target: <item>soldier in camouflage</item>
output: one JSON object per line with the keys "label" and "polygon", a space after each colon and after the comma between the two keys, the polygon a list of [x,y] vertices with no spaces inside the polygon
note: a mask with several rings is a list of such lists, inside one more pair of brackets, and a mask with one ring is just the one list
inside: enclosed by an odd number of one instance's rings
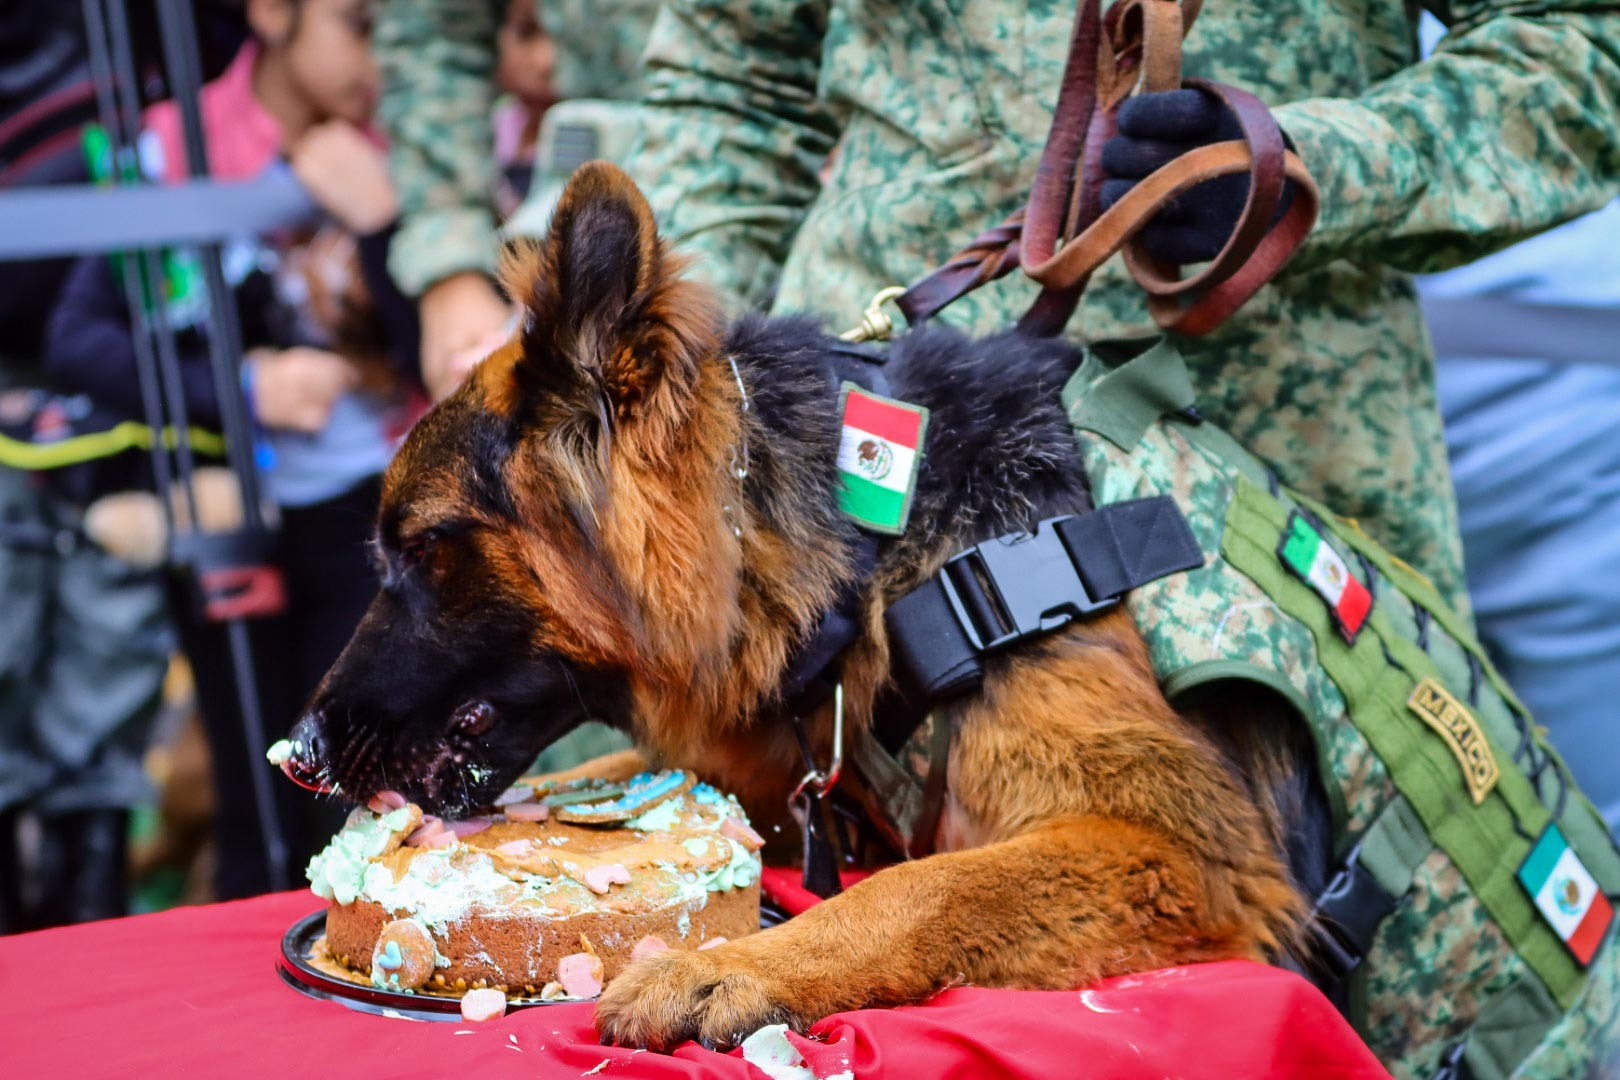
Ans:
{"label": "soldier in camouflage", "polygon": [[[1401,0],[1209,0],[1186,41],[1185,73],[1245,87],[1266,101],[1322,187],[1323,215],[1288,271],[1218,333],[1184,346],[1207,412],[1297,488],[1330,504],[1422,570],[1455,607],[1465,604],[1456,518],[1426,336],[1406,273],[1457,265],[1605,203],[1620,185],[1620,15],[1600,0],[1424,0],[1451,28],[1433,59],[1418,62],[1414,4]],[[849,323],[878,288],[915,279],[1025,200],[1050,120],[1075,8],[1072,0],[853,3],[843,0],[672,0],[656,21],[648,47],[643,147],[631,162],[669,234],[700,255],[699,267],[736,308],[816,309]],[[1070,332],[1089,341],[1152,333],[1141,293],[1116,261],[1094,279]],[[1003,325],[1029,305],[1034,286],[1015,275],[963,299],[943,317],[980,332]]]}
{"label": "soldier in camouflage", "polygon": [[[424,380],[438,398],[460,381],[454,360],[506,326],[511,311],[491,284],[500,251],[494,202],[498,169],[491,128],[498,31],[510,0],[390,0],[379,5],[373,44],[385,82],[379,117],[390,139],[390,165],[400,200],[402,224],[390,247],[389,270],[406,295],[421,296]],[[632,99],[639,94],[639,57],[656,4],[653,0],[529,0],[536,5],[542,27],[556,44],[555,89],[561,98]]]}

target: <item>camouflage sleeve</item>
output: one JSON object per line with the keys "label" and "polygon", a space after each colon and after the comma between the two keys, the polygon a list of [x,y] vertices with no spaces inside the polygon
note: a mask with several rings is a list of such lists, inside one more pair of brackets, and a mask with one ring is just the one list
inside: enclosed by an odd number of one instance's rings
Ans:
{"label": "camouflage sleeve", "polygon": [[552,81],[556,94],[562,99],[579,98],[619,100],[633,100],[641,94],[640,67],[649,29],[660,6],[659,0],[539,0],[540,21],[555,44],[556,58]]}
{"label": "camouflage sleeve", "polygon": [[686,248],[700,254],[702,272],[736,309],[764,305],[773,291],[791,240],[819,186],[818,172],[836,140],[836,123],[816,93],[829,0],[670,0],[656,20],[648,47],[642,141],[632,166],[665,230]]}
{"label": "camouflage sleeve", "polygon": [[1620,188],[1620,14],[1602,0],[1452,0],[1445,18],[1450,30],[1431,58],[1404,70],[1356,99],[1307,99],[1279,107],[1274,112],[1324,189],[1321,218],[1298,258],[1303,266],[1345,257],[1385,263],[1417,273],[1463,264],[1605,204]]}
{"label": "camouflage sleeve", "polygon": [[505,5],[501,0],[392,0],[379,6],[374,45],[383,77],[380,119],[390,141],[390,169],[398,191],[402,220],[389,251],[389,270],[403,292],[414,296],[445,276],[464,270],[495,272],[498,250],[493,203],[496,175],[491,116],[498,29]]}

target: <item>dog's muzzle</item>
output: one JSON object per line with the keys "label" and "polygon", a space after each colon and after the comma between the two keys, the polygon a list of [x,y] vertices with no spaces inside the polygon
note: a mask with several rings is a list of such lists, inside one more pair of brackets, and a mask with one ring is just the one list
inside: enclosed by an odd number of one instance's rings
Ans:
{"label": "dog's muzzle", "polygon": [[304,714],[287,736],[293,750],[290,757],[281,764],[282,771],[293,782],[311,791],[326,792],[333,790],[326,780],[329,773],[326,742],[320,733],[321,718],[318,712]]}

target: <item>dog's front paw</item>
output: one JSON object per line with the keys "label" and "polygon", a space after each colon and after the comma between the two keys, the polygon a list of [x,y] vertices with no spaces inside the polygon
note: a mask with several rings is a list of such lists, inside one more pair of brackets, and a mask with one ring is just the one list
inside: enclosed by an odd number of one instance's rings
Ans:
{"label": "dog's front paw", "polygon": [[595,1015],[596,1028],[604,1042],[666,1051],[689,1039],[713,1048],[730,1048],[764,1025],[783,1023],[802,1029],[813,1017],[803,1017],[793,1008],[785,988],[753,968],[733,945],[700,951],[668,951],[637,961],[612,981],[599,1000]]}

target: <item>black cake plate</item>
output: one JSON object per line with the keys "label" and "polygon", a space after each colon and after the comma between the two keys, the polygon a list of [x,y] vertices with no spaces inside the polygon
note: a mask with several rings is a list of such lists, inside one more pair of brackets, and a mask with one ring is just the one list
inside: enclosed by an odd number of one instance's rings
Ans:
{"label": "black cake plate", "polygon": [[[398,1019],[462,1022],[459,997],[378,988],[367,982],[354,981],[323,971],[312,962],[318,940],[324,936],[326,912],[322,909],[299,919],[283,935],[277,970],[282,980],[296,991],[314,999],[334,1002],[354,1011]],[[574,999],[548,1001],[537,998],[508,998],[508,1011],[538,1006],[575,1003]],[[760,926],[767,928],[785,920],[786,914],[762,897]]]}

